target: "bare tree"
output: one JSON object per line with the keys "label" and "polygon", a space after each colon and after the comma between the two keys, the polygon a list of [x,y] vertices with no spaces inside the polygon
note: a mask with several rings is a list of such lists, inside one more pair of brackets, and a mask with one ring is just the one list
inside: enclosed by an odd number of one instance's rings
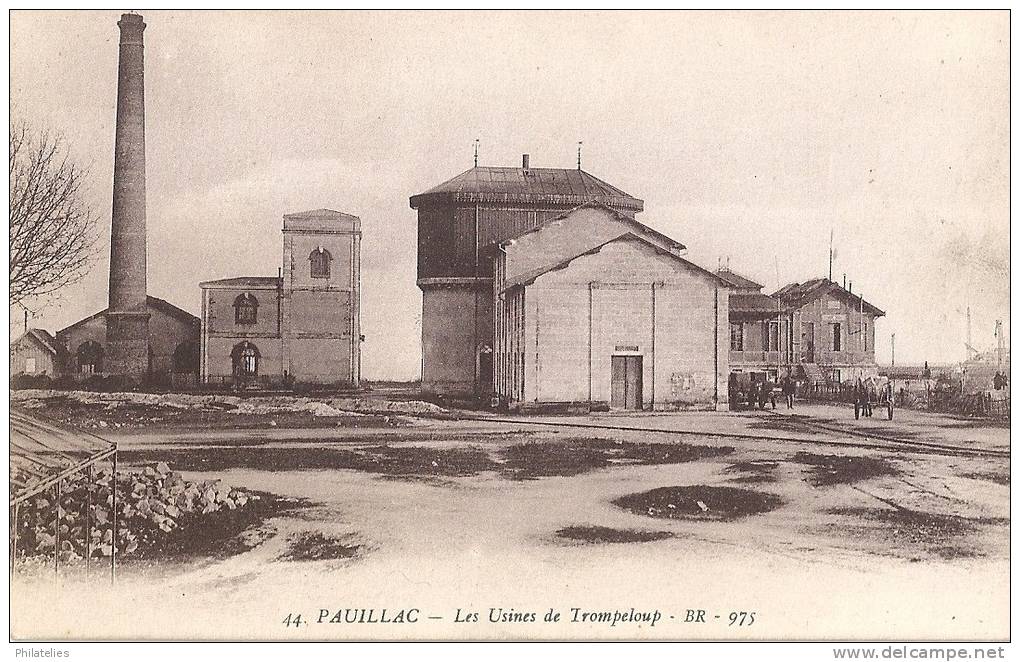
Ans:
{"label": "bare tree", "polygon": [[46,134],[35,134],[26,123],[11,120],[10,129],[9,175],[10,179],[10,279],[9,302],[12,306],[27,298],[50,294],[81,279],[87,272],[95,256],[95,216],[84,198],[83,186],[88,172],[72,161],[62,140]]}

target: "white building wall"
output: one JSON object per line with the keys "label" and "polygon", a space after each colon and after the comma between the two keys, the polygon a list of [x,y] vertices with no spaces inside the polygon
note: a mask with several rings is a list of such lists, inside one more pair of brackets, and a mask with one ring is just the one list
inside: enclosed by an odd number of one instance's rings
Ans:
{"label": "white building wall", "polygon": [[722,405],[726,399],[725,377],[728,372],[728,291],[712,276],[633,238],[621,238],[588,255],[580,256],[565,267],[540,276],[525,289],[524,351],[524,399],[525,403],[590,401],[602,403],[611,400],[611,363],[613,354],[641,354],[643,380],[642,397],[645,408],[669,408],[693,405]]}

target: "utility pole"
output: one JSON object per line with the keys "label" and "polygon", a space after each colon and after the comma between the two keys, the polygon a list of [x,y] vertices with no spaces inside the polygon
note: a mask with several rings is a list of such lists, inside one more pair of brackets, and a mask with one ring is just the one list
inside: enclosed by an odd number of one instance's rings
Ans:
{"label": "utility pole", "polygon": [[973,359],[975,352],[972,341],[972,325],[971,310],[968,305],[966,312],[967,318],[967,324],[966,331],[967,337],[966,341],[967,355],[968,360]]}
{"label": "utility pole", "polygon": [[891,350],[892,354],[891,365],[895,367],[895,342],[896,334],[892,332],[891,337]]}
{"label": "utility pole", "polygon": [[995,334],[997,338],[997,367],[1000,372],[1002,370],[1004,346],[1002,334],[1002,320],[996,320],[995,325]]}
{"label": "utility pole", "polygon": [[833,250],[833,238],[834,230],[830,227],[830,233],[829,256],[829,261],[828,280],[832,281]]}

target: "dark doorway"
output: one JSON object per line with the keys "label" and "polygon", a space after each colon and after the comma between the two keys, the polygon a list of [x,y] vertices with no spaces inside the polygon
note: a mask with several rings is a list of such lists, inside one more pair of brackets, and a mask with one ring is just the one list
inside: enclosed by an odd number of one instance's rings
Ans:
{"label": "dark doorway", "polygon": [[254,384],[257,380],[260,358],[260,353],[256,346],[246,341],[234,346],[232,353],[232,363],[234,378],[242,385],[247,385]]}
{"label": "dark doorway", "polygon": [[642,410],[642,356],[623,356],[613,355],[611,368],[612,376],[611,406],[615,409]]}
{"label": "dark doorway", "polygon": [[172,357],[172,371],[175,373],[187,373],[198,372],[199,366],[199,344],[194,341],[186,341],[179,344],[175,350]]}
{"label": "dark doorway", "polygon": [[813,322],[805,322],[802,334],[802,338],[804,350],[804,361],[808,363],[815,363],[815,358],[814,354],[815,346],[815,326]]}
{"label": "dark doorway", "polygon": [[102,373],[104,353],[103,347],[96,341],[89,340],[81,344],[77,351],[78,373],[86,375],[97,374]]}

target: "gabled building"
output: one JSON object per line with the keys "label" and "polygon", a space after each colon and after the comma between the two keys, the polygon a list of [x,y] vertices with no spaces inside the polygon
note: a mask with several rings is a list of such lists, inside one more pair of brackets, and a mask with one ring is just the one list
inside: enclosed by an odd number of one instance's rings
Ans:
{"label": "gabled building", "polygon": [[45,375],[56,378],[60,376],[60,355],[59,346],[56,339],[48,332],[42,329],[31,328],[10,344],[10,370],[12,376],[23,375]]}
{"label": "gabled building", "polygon": [[875,320],[886,314],[882,310],[831,280],[820,278],[800,283],[788,284],[773,294],[785,308],[790,309],[794,332],[794,353],[803,368],[806,381],[814,383],[847,383],[861,377],[878,376],[878,367],[875,360]]}
{"label": "gabled building", "polygon": [[[147,362],[142,374],[146,382],[159,385],[193,385],[197,376],[200,322],[199,318],[164,300],[153,296],[145,296]],[[58,331],[56,335],[58,349],[64,352],[61,373],[80,381],[96,375],[104,376],[120,375],[109,362],[110,349],[108,335],[110,308],[94,314]]]}
{"label": "gabled building", "polygon": [[882,310],[828,279],[818,279],[787,285],[770,295],[762,293],[762,285],[725,267],[715,272],[732,286],[729,307],[730,344],[729,359],[731,372],[762,374],[774,382],[787,375],[810,385],[843,383],[879,374],[875,359],[875,320],[885,314]]}
{"label": "gabled building", "polygon": [[571,404],[618,409],[672,409],[691,406],[716,407],[726,403],[728,283],[683,257],[684,245],[605,205],[596,202],[584,204],[512,239],[500,242],[495,251],[493,286],[494,314],[495,394],[511,407],[559,404]]}

